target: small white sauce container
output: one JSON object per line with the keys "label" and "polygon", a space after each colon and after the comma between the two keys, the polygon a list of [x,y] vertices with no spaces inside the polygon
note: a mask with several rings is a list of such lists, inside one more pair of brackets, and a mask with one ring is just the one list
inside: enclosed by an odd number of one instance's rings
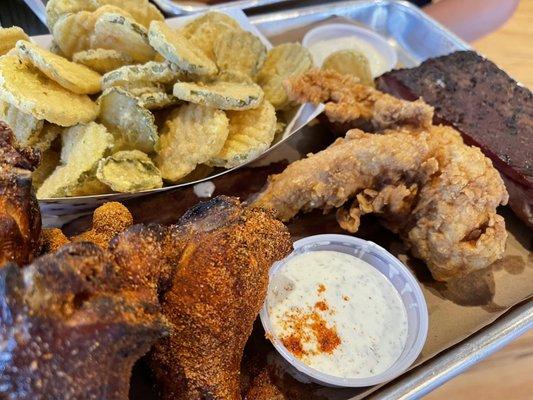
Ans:
{"label": "small white sauce container", "polygon": [[421,289],[416,279],[406,266],[382,247],[370,241],[366,241],[352,236],[333,234],[326,234],[307,237],[294,243],[294,251],[286,258],[274,264],[271,268],[269,274],[271,279],[286,263],[288,259],[298,255],[315,251],[334,251],[349,254],[366,262],[382,273],[392,284],[398,292],[403,302],[407,315],[408,330],[406,343],[400,356],[388,369],[381,373],[370,377],[360,378],[343,378],[323,373],[309,366],[293,355],[274,334],[268,312],[269,305],[267,299],[260,313],[260,318],[266,333],[269,337],[277,351],[301,374],[308,377],[310,381],[326,386],[337,387],[365,387],[390,381],[405,372],[413,363],[420,353],[426,340],[428,327],[428,314],[426,302]]}
{"label": "small white sauce container", "polygon": [[[380,35],[368,29],[351,24],[333,23],[319,26],[308,31],[302,41],[302,45],[308,49],[315,43],[327,40],[349,37],[354,37],[365,42],[369,45],[379,54],[382,59],[382,64],[376,72],[374,68],[371,68],[374,76],[375,77],[393,69],[397,63],[397,54],[394,48]],[[325,58],[328,55],[341,49],[337,48],[332,48],[330,53],[321,55]],[[342,50],[351,48],[348,47],[343,47]]]}

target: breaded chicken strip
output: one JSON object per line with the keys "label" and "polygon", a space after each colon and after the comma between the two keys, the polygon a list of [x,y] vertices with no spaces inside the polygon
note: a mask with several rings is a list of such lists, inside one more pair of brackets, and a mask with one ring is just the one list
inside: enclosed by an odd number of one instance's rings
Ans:
{"label": "breaded chicken strip", "polygon": [[339,139],[327,149],[292,164],[282,173],[271,177],[266,187],[252,205],[274,210],[278,217],[288,221],[300,211],[346,207],[337,211],[340,226],[352,232],[358,231],[360,214],[377,213],[382,217],[385,225],[399,234],[412,250],[413,254],[426,262],[435,279],[444,280],[487,266],[502,257],[507,235],[503,218],[496,214],[496,207],[507,202],[508,196],[502,180],[489,159],[483,156],[479,149],[465,145],[457,131],[449,127],[440,126],[419,130],[403,128],[378,134],[370,134],[355,130],[348,132],[346,138]]}
{"label": "breaded chicken strip", "polygon": [[413,102],[398,99],[368,86],[360,84],[358,78],[351,75],[344,75],[331,70],[312,70],[304,74],[291,78],[284,84],[290,99],[299,103],[309,102],[314,103],[325,103],[325,112],[330,122],[348,124],[353,127],[363,127],[368,130],[380,130],[406,124],[418,127],[427,127],[431,125],[433,117],[433,108],[419,99]]}

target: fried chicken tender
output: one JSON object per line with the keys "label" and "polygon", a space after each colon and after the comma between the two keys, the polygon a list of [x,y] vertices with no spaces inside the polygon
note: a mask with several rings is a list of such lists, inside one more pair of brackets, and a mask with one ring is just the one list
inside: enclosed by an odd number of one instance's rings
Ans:
{"label": "fried chicken tender", "polygon": [[446,280],[489,265],[503,256],[507,234],[503,218],[496,214],[496,207],[507,202],[508,196],[501,178],[489,159],[483,156],[479,149],[464,144],[459,133],[452,128],[441,126],[432,126],[427,129],[402,128],[386,131],[381,134],[371,134],[356,130],[349,131],[345,138],[339,139],[327,149],[292,164],[282,173],[271,177],[265,189],[254,202],[253,206],[274,210],[277,216],[286,221],[301,211],[316,209],[328,210],[341,207],[337,214],[340,225],[351,232],[356,232],[359,226],[359,219],[362,214],[377,213],[387,227],[398,233],[411,248],[413,254],[426,262],[434,278],[438,280]]}
{"label": "fried chicken tender", "polygon": [[[274,210],[277,217],[285,221],[289,220],[301,211],[310,211],[317,208],[327,210],[343,206],[349,199],[367,189],[380,188],[385,185],[391,188],[411,183],[415,184],[423,179],[425,175],[423,165],[428,158],[430,150],[426,140],[427,132],[416,136],[403,132],[390,136],[370,134],[356,129],[347,133],[346,138],[340,138],[327,149],[302,160],[291,163],[283,173],[270,177],[266,188],[253,205]],[[401,209],[410,208],[396,203],[392,206]]]}
{"label": "fried chicken tender", "polygon": [[352,75],[344,75],[331,70],[312,70],[304,74],[294,77],[284,83],[290,100],[302,103],[308,102],[315,103],[325,103],[325,112],[330,122],[348,124],[354,128],[358,127],[368,129],[380,130],[406,124],[421,127],[427,127],[431,125],[433,117],[433,108],[419,99],[413,102],[404,101],[379,91],[369,86],[360,84],[358,78]]}

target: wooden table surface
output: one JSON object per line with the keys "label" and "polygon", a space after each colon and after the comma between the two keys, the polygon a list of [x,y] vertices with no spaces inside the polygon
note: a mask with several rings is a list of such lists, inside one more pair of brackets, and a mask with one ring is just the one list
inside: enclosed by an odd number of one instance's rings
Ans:
{"label": "wooden table surface", "polygon": [[[474,399],[495,400],[528,400],[533,399],[533,330],[532,330],[505,348],[439,388],[425,398],[431,400],[470,400]],[[528,87],[533,88],[533,0],[521,0],[521,4],[513,17],[504,27],[473,44],[478,51],[494,61],[511,75]],[[30,34],[44,33],[45,29],[32,14],[28,12],[20,0],[10,0],[10,7],[2,7],[0,22],[5,26],[10,26],[12,21],[16,20],[20,24],[21,19],[26,22],[25,27],[32,27]]]}
{"label": "wooden table surface", "polygon": [[[533,329],[511,344],[426,396],[426,400],[472,400],[476,399],[491,400],[533,400]],[[533,88],[533,0],[521,0],[519,7],[510,21],[497,31],[472,44],[478,51],[495,62],[512,76],[530,88]]]}

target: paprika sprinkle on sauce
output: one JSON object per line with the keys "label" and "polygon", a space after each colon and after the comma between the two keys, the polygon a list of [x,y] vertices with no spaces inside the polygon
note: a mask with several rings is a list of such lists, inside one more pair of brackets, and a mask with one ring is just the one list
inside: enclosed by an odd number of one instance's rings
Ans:
{"label": "paprika sprinkle on sauce", "polygon": [[267,300],[267,310],[271,324],[271,334],[295,357],[310,367],[327,374],[345,378],[367,377],[379,374],[389,368],[398,358],[402,352],[407,338],[407,314],[400,295],[387,278],[366,262],[349,254],[332,251],[315,251],[290,257],[271,279]]}

